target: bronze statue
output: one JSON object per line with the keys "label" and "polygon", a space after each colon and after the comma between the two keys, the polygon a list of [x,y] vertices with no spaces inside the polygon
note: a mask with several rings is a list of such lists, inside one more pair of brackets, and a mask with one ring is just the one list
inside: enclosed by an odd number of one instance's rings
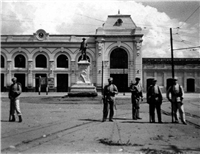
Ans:
{"label": "bronze statue", "polygon": [[83,40],[81,43],[80,49],[81,53],[81,60],[87,60],[86,52],[87,46],[86,39],[85,38],[81,39]]}

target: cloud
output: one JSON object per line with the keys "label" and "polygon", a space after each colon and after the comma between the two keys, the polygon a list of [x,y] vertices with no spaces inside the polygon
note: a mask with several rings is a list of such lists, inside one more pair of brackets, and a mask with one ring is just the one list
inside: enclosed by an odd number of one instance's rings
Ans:
{"label": "cloud", "polygon": [[[173,29],[174,48],[179,48],[199,45],[199,34],[198,36],[199,29],[198,24],[192,26],[177,19],[171,19],[165,12],[160,12],[155,8],[149,6],[145,6],[138,2],[117,0],[97,1],[80,0],[60,1],[30,1],[23,2],[2,2],[2,34],[32,34],[41,28],[51,34],[95,34],[96,29],[101,26],[106,20],[108,15],[112,15],[117,14],[118,10],[120,10],[121,14],[130,14],[136,25],[142,28],[144,34],[142,51],[143,49],[143,57],[170,57],[171,54],[170,49],[170,27],[176,28],[181,25],[181,29]],[[174,54],[175,56],[186,57],[193,57],[199,54],[198,50],[194,52],[186,52],[180,50]]]}

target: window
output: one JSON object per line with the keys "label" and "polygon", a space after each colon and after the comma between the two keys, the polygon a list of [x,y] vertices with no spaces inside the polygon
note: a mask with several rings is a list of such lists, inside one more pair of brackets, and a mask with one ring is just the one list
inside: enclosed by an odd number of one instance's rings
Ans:
{"label": "window", "polygon": [[15,67],[20,68],[25,68],[26,66],[26,61],[24,56],[20,54],[16,56],[15,59]]}
{"label": "window", "polygon": [[36,58],[36,67],[43,68],[47,68],[47,60],[45,56],[43,55],[38,55]]}
{"label": "window", "polygon": [[57,59],[57,67],[60,68],[68,68],[68,57],[65,55],[59,55]]}
{"label": "window", "polygon": [[4,68],[5,66],[5,60],[3,56],[1,54],[1,68]]}

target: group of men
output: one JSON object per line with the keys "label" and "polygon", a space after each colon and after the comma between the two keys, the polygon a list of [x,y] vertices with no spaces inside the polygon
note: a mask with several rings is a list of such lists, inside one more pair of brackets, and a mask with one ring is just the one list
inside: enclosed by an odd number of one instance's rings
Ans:
{"label": "group of men", "polygon": [[[167,93],[167,99],[171,102],[172,112],[172,122],[179,123],[178,112],[179,110],[180,117],[183,124],[187,124],[185,119],[185,115],[183,103],[184,92],[182,86],[180,86],[177,82],[177,78],[173,78],[173,85],[168,88]],[[148,89],[147,94],[147,102],[149,105],[149,122],[151,123],[155,123],[155,110],[157,111],[158,123],[162,123],[161,108],[163,98],[161,90],[157,84],[157,80],[155,79],[154,79],[151,85]],[[116,85],[113,84],[113,78],[109,78],[108,81],[108,85],[105,86],[103,90],[103,117],[102,122],[106,121],[109,111],[109,121],[113,122],[114,110],[114,106],[116,109],[115,99],[115,95],[118,94],[118,90],[116,86]],[[16,120],[15,117],[15,110],[17,114],[19,119],[19,122],[22,122],[22,116],[20,108],[19,97],[20,93],[21,95],[22,89],[21,84],[18,82],[16,77],[12,78],[12,84],[9,91],[8,96],[10,100],[10,110],[9,121],[13,122]],[[143,100],[143,96],[142,87],[140,83],[140,78],[136,77],[136,82],[131,84],[130,86],[132,107],[132,119],[134,120],[138,120],[142,119],[139,115],[140,104]],[[175,122],[173,118],[173,116],[175,118]]]}
{"label": "group of men", "polygon": [[[179,85],[177,81],[179,79],[175,78],[173,80],[173,85],[168,88],[167,93],[167,99],[171,102],[172,110],[172,122],[179,123],[178,112],[179,110],[180,117],[183,124],[187,125],[185,118],[185,115],[183,103],[184,92],[182,86]],[[147,91],[147,102],[149,105],[149,122],[151,123],[155,123],[155,110],[157,111],[158,123],[162,123],[161,108],[162,103],[163,99],[162,92],[158,85],[157,84],[157,80],[153,79],[152,83],[149,87]],[[115,100],[115,96],[118,92],[117,86],[113,84],[113,78],[109,78],[108,81],[108,85],[105,86],[103,92],[103,104],[104,102],[103,111],[103,118],[102,122],[106,121],[108,114],[108,113],[110,109],[109,120],[109,121],[113,121],[114,110],[114,106],[116,108]],[[136,77],[136,81],[135,83],[131,83],[130,88],[131,93],[132,111],[132,119],[134,120],[138,120],[142,119],[139,115],[140,104],[143,100],[143,96],[142,87],[140,83],[140,78]],[[175,117],[175,122],[174,120]]]}

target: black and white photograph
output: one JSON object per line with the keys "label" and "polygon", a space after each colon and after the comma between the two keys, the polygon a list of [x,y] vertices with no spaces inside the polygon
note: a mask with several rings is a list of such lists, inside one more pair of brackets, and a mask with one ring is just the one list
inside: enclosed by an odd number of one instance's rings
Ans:
{"label": "black and white photograph", "polygon": [[1,154],[41,154],[46,153],[57,154],[200,154],[200,0],[59,0],[1,0],[0,5],[1,23],[0,27],[1,41],[0,47],[1,63],[0,76],[1,84],[0,94],[1,110]]}

